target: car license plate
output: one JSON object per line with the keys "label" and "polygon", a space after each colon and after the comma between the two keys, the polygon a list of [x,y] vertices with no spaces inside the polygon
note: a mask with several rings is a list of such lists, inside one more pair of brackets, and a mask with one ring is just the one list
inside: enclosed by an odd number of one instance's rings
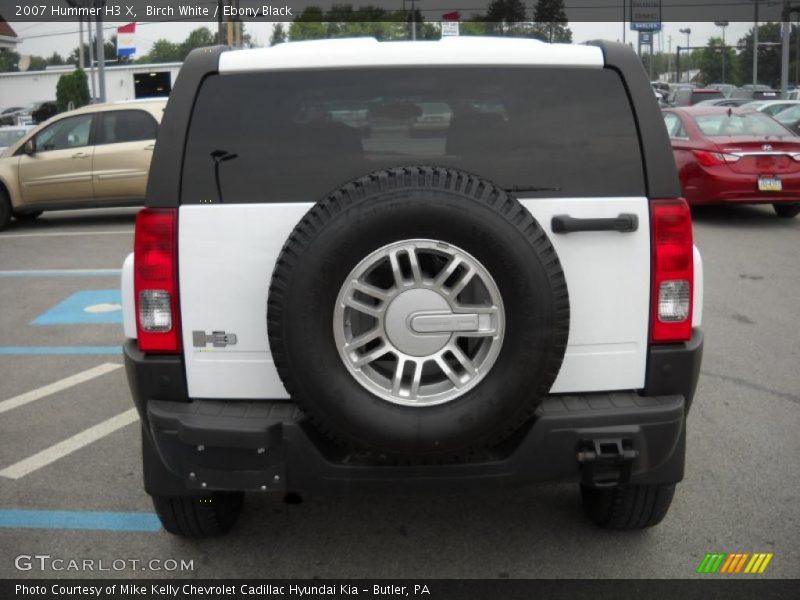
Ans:
{"label": "car license plate", "polygon": [[777,177],[771,176],[761,176],[758,181],[758,185],[759,191],[766,192],[778,192],[782,191],[782,184],[781,180]]}

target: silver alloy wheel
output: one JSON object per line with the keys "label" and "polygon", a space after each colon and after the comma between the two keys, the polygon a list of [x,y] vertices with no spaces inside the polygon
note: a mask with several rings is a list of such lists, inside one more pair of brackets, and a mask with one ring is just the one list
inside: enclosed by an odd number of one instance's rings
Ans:
{"label": "silver alloy wheel", "polygon": [[352,376],[370,392],[392,403],[421,407],[449,402],[461,396],[480,382],[490,370],[498,356],[504,336],[505,314],[499,290],[489,272],[472,256],[460,248],[444,242],[426,239],[411,239],[392,243],[369,254],[348,275],[338,294],[333,320],[334,337],[341,357]]}

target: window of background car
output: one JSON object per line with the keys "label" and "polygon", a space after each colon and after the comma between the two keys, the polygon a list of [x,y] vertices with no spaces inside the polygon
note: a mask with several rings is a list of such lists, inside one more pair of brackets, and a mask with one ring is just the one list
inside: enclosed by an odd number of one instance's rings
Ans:
{"label": "window of background car", "polygon": [[681,120],[675,113],[664,113],[664,119],[668,134],[671,138],[687,137],[687,135]]}
{"label": "window of background car", "polygon": [[694,120],[704,136],[763,136],[767,135],[780,136],[791,136],[792,134],[770,117],[758,112],[741,114],[726,113],[694,116]]}
{"label": "window of background car", "polygon": [[150,114],[142,110],[123,110],[119,111],[111,111],[99,113],[100,122],[98,131],[96,144],[105,144],[152,140],[156,138],[158,124]]}
{"label": "window of background car", "polygon": [[715,99],[724,99],[725,97],[722,92],[697,92],[691,91],[691,98],[690,103],[695,104],[701,101]]}
{"label": "window of background car", "polygon": [[774,118],[778,121],[784,124],[792,124],[796,122],[800,117],[800,105],[798,105],[780,112]]}
{"label": "window of background car", "polygon": [[92,119],[91,113],[62,119],[54,123],[35,136],[35,145],[37,152],[56,150],[79,147],[88,145]]}
{"label": "window of background car", "polygon": [[[477,173],[504,187],[541,188],[541,192],[526,192],[525,196],[645,196],[644,174],[636,126],[625,89],[616,71],[600,69],[461,67],[304,71],[215,75],[206,79],[198,95],[188,137],[182,180],[183,203],[222,202],[228,203],[316,201],[345,182],[377,170],[403,165],[418,164],[454,167]],[[217,199],[217,182],[223,198]]]}
{"label": "window of background car", "polygon": [[6,130],[0,129],[0,147],[5,147],[10,146],[15,143],[26,133],[26,129],[8,129]]}

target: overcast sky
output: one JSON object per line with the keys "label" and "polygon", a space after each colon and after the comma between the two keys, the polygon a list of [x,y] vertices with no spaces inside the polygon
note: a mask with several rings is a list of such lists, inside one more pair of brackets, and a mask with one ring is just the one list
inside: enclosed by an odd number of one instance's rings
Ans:
{"label": "overcast sky", "polygon": [[[16,49],[22,54],[50,56],[54,51],[66,56],[78,45],[78,25],[74,23],[33,23],[17,22],[12,24],[22,41]],[[156,39],[163,38],[176,42],[182,42],[191,30],[204,25],[200,23],[137,23],[136,35],[137,55],[146,54]],[[672,50],[677,45],[686,46],[686,35],[679,33],[679,29],[689,27],[692,31],[689,42],[692,46],[705,45],[711,36],[720,36],[720,28],[709,22],[690,23],[664,23],[662,35],[655,37],[656,48],[667,51],[669,38],[672,37]],[[570,22],[569,26],[573,33],[573,40],[578,43],[593,39],[622,40],[623,30],[622,23],[580,22]],[[246,30],[259,45],[268,45],[273,23],[249,22],[245,24]],[[732,22],[726,30],[726,43],[735,43],[753,26],[750,22]],[[625,34],[628,42],[635,40],[636,33],[629,30]],[[112,29],[106,29],[105,34],[108,38],[116,32]],[[126,23],[106,23],[105,26],[118,26]],[[213,31],[217,25],[209,22],[208,27]]]}

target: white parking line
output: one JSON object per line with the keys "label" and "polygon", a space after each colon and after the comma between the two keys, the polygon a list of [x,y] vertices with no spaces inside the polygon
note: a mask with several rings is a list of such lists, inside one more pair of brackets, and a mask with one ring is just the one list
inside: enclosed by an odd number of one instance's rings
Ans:
{"label": "white parking line", "polygon": [[106,277],[117,276],[121,274],[121,269],[36,269],[32,270],[4,270],[0,271],[0,278],[25,278],[48,277]]}
{"label": "white parking line", "polygon": [[6,239],[17,238],[48,237],[62,237],[102,235],[119,235],[124,234],[129,235],[134,233],[133,229],[127,229],[125,230],[95,231],[81,231],[59,232],[46,232],[19,234],[4,234],[0,235],[0,240]]}
{"label": "white parking line", "polygon": [[34,401],[96,378],[116,370],[123,366],[119,364],[109,363],[105,363],[98,366],[65,378],[39,388],[0,402],[0,414],[18,407],[22,406]]}
{"label": "white parking line", "polygon": [[36,454],[12,465],[0,471],[0,477],[12,479],[19,479],[60,459],[138,420],[136,409],[131,409],[81,432]]}

